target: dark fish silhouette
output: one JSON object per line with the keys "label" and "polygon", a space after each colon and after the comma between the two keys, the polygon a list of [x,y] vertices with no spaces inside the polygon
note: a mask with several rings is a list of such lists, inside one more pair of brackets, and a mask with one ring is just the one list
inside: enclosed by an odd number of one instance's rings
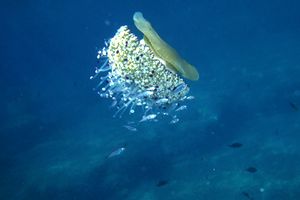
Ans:
{"label": "dark fish silhouette", "polygon": [[294,103],[290,101],[289,100],[289,104],[292,109],[296,111],[300,110],[299,109],[298,106]]}
{"label": "dark fish silhouette", "polygon": [[254,167],[249,167],[245,170],[251,173],[253,173],[257,172],[257,169]]}
{"label": "dark fish silhouette", "polygon": [[236,142],[234,143],[233,143],[229,145],[228,146],[232,148],[239,148],[243,146],[243,144]]}
{"label": "dark fish silhouette", "polygon": [[170,182],[167,180],[161,180],[157,182],[156,185],[158,187],[160,187],[168,184]]}
{"label": "dark fish silhouette", "polygon": [[253,200],[253,199],[248,192],[243,191],[242,193],[243,195],[244,196],[248,199]]}

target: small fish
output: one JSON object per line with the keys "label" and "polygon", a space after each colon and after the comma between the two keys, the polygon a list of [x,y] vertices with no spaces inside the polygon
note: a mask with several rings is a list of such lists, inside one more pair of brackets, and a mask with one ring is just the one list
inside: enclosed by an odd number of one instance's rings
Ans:
{"label": "small fish", "polygon": [[254,167],[249,167],[245,170],[248,172],[253,173],[257,172],[257,169]]}
{"label": "small fish", "polygon": [[120,147],[122,148],[119,148],[110,153],[106,158],[109,158],[114,157],[119,155],[125,151],[125,147]]}
{"label": "small fish", "polygon": [[160,187],[168,184],[170,182],[167,180],[161,180],[157,182],[156,185],[158,187]]}
{"label": "small fish", "polygon": [[189,96],[185,99],[190,100],[192,100],[196,98],[193,96]]}
{"label": "small fish", "polygon": [[177,103],[173,103],[173,105],[172,103],[168,109],[168,112],[171,112],[175,110],[179,104]]}
{"label": "small fish", "polygon": [[156,88],[157,87],[154,86],[150,87],[146,90],[151,91],[152,91],[156,89]]}
{"label": "small fish", "polygon": [[229,145],[228,146],[232,148],[239,148],[243,146],[243,144],[236,142],[234,143],[233,143]]}
{"label": "small fish", "polygon": [[135,97],[138,98],[143,98],[151,96],[154,92],[152,91],[147,91],[140,93]]}
{"label": "small fish", "polygon": [[142,116],[144,117],[138,122],[142,122],[155,119],[157,115],[155,114],[150,114],[146,116]]}
{"label": "small fish", "polygon": [[290,101],[289,100],[289,104],[292,109],[296,111],[300,110],[299,109],[298,106],[294,103]]}
{"label": "small fish", "polygon": [[181,111],[187,109],[187,106],[185,105],[183,105],[181,106],[175,110],[176,112]]}
{"label": "small fish", "polygon": [[170,124],[174,124],[178,122],[180,120],[177,118],[175,118],[171,120],[170,123]]}
{"label": "small fish", "polygon": [[116,106],[118,102],[115,100],[114,100],[111,105],[110,107],[112,108]]}
{"label": "small fish", "polygon": [[173,94],[177,94],[183,91],[187,86],[185,83],[182,83],[176,87],[173,92],[175,93]]}
{"label": "small fish", "polygon": [[172,121],[171,119],[170,124],[174,124],[178,122],[179,120],[177,117],[177,115],[175,115],[172,117]]}
{"label": "small fish", "polygon": [[248,192],[243,191],[242,193],[243,195],[244,196],[248,199],[253,200],[253,199]]}
{"label": "small fish", "polygon": [[168,102],[169,100],[167,98],[163,98],[158,100],[154,103],[159,104],[164,104]]}
{"label": "small fish", "polygon": [[136,132],[137,130],[137,128],[127,125],[122,126],[130,131]]}

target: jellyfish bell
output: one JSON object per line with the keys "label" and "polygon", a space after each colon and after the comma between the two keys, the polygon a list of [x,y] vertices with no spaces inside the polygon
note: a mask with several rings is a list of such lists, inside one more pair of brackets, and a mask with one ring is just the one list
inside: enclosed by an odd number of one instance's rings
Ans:
{"label": "jellyfish bell", "polygon": [[150,22],[144,18],[142,13],[140,12],[135,12],[133,16],[133,20],[136,27],[136,28],[144,34],[144,40],[150,47],[155,53],[155,54],[167,63],[166,67],[173,71],[175,71],[179,73],[186,78],[192,80],[198,80],[199,76],[197,69],[182,58],[180,56],[176,51],[174,48],[173,48],[166,42],[162,39],[152,26]]}
{"label": "jellyfish bell", "polygon": [[[141,13],[135,13],[133,17],[135,24],[138,19],[138,24],[152,28],[152,32],[144,32],[145,38],[140,40],[125,26],[121,26],[115,35],[107,42],[105,47],[98,53],[97,59],[99,59],[100,66],[96,68],[95,73],[91,78],[99,81],[95,89],[100,96],[106,98],[111,98],[113,101],[112,107],[116,109],[113,117],[122,117],[126,112],[130,115],[135,115],[141,112],[138,122],[151,121],[155,121],[160,116],[171,116],[171,123],[177,122],[178,109],[187,106],[183,104],[187,97],[190,88],[179,75],[187,76],[191,79],[198,79],[198,71],[194,77],[186,75],[184,71],[191,71],[192,68],[186,67],[188,63],[179,57],[175,50],[174,50],[162,40],[165,46],[152,42],[153,33],[159,37],[148,21],[141,17]],[[164,53],[156,49],[161,49],[165,47]],[[175,63],[181,62],[179,69]],[[173,63],[172,59],[177,61]]]}

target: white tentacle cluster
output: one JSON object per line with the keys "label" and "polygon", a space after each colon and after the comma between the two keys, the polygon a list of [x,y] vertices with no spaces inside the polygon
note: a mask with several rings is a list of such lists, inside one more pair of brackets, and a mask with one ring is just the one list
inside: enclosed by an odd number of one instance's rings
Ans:
{"label": "white tentacle cluster", "polygon": [[135,35],[130,32],[127,26],[121,26],[114,37],[109,40],[106,47],[99,51],[98,56],[99,62],[103,62],[101,66],[96,68],[95,75],[90,79],[100,79],[99,83],[95,89],[101,97],[110,98],[113,100],[113,105],[117,110],[114,116],[122,116],[124,112],[135,113],[139,106],[142,113],[141,121],[154,120],[159,115],[172,115],[172,122],[177,122],[177,110],[181,107],[184,100],[189,99],[186,95],[188,94],[189,88],[185,82],[175,73],[169,70],[163,60],[157,57],[148,45],[143,40],[139,40]]}

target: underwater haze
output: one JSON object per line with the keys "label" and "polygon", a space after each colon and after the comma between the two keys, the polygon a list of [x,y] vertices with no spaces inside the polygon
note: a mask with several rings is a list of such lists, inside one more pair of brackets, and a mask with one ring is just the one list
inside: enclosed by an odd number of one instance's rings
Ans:
{"label": "underwater haze", "polygon": [[[70,1],[31,0],[23,1],[0,1],[0,46],[1,56],[0,75],[1,102],[0,139],[0,199],[9,200],[148,200],[294,200],[300,199],[300,0],[233,0],[223,1],[219,0],[113,1],[94,0]],[[186,103],[188,109],[180,111],[178,123],[171,123],[164,118],[142,122],[135,126],[128,125],[129,114],[114,118],[115,109],[111,108],[112,100],[100,97],[93,89],[98,82],[89,78],[94,74],[98,51],[113,37],[120,26],[127,25],[130,30],[142,40],[143,35],[135,26],[131,16],[137,11],[142,12],[162,38],[178,51],[180,55],[196,67],[199,73],[199,81],[185,80],[194,99]]]}

